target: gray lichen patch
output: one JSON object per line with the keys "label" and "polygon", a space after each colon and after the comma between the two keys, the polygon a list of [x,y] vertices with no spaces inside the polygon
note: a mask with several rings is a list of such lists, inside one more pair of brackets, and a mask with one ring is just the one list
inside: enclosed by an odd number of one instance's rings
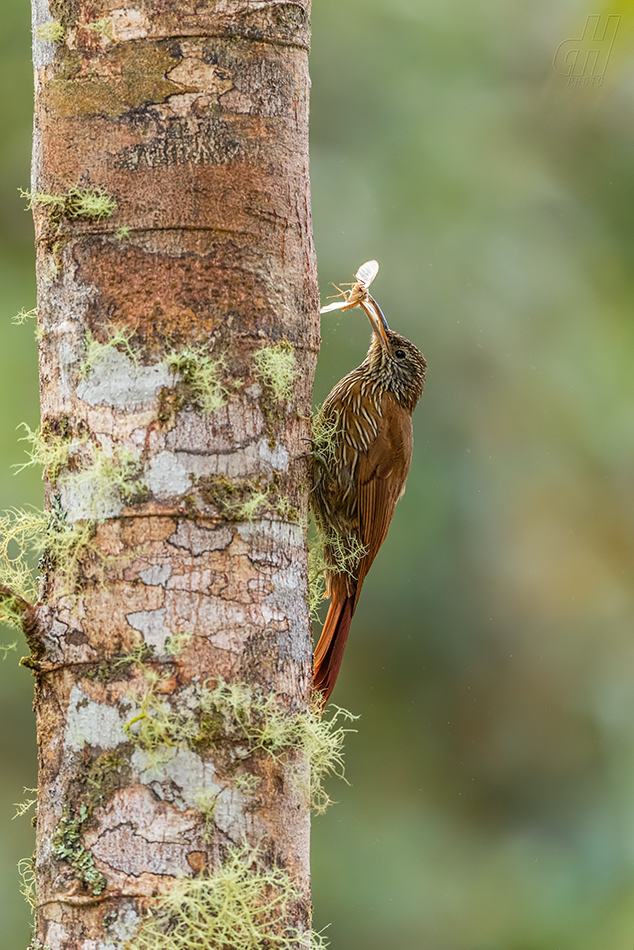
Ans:
{"label": "gray lichen patch", "polygon": [[142,633],[146,644],[161,652],[164,651],[167,640],[172,636],[172,632],[165,624],[165,607],[154,610],[139,611],[127,614],[126,619],[132,627]]}
{"label": "gray lichen patch", "polygon": [[275,471],[285,471],[288,465],[289,455],[285,447],[280,442],[274,443],[272,448],[268,440],[262,440],[259,444],[259,456],[261,460],[267,467],[269,466]]}
{"label": "gray lichen patch", "polygon": [[124,728],[124,723],[121,718],[117,707],[95,701],[79,687],[74,685],[71,692],[67,713],[67,721],[64,736],[65,747],[74,752],[81,751],[86,746],[98,747],[111,750],[128,741]]}
{"label": "gray lichen patch", "polygon": [[247,797],[237,788],[231,779],[220,779],[212,763],[191,750],[180,746],[165,749],[165,754],[159,758],[139,748],[135,749],[130,761],[141,782],[151,788],[155,795],[182,808],[186,806],[213,815],[213,823],[223,833],[232,837],[240,836],[244,831],[244,814]]}
{"label": "gray lichen patch", "polygon": [[147,486],[151,493],[157,497],[168,497],[181,494],[191,489],[191,471],[183,465],[176,454],[168,451],[163,451],[156,455],[150,463],[145,479]]}
{"label": "gray lichen patch", "polygon": [[100,405],[129,410],[142,408],[155,401],[161,389],[171,384],[173,377],[167,364],[163,362],[152,366],[136,366],[129,356],[113,347],[104,346],[90,367],[87,377],[76,387],[79,398],[93,406]]}
{"label": "gray lichen patch", "polygon": [[65,482],[60,482],[58,491],[60,503],[70,523],[81,521],[101,521],[118,516],[124,507],[119,493],[114,485],[97,485],[89,481],[79,482],[75,479],[70,479]]}
{"label": "gray lichen patch", "polygon": [[214,529],[203,527],[190,521],[181,520],[175,532],[168,539],[169,544],[190,551],[195,557],[207,552],[227,549],[232,540],[234,535],[234,529],[226,525]]}

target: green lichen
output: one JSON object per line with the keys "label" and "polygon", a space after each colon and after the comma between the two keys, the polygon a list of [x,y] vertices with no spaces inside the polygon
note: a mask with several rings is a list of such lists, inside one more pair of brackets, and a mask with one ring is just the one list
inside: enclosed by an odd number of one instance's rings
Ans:
{"label": "green lichen", "polygon": [[32,808],[37,804],[37,788],[23,787],[24,794],[34,795],[34,797],[25,799],[23,802],[13,804],[16,809],[14,816],[13,814],[13,819],[23,816]]}
{"label": "green lichen", "polygon": [[60,861],[64,861],[72,868],[76,878],[80,881],[97,897],[106,887],[106,878],[96,868],[93,855],[82,843],[84,827],[92,818],[95,808],[107,801],[115,791],[128,781],[127,771],[129,767],[119,752],[106,752],[92,761],[88,760],[70,789],[69,802],[64,807],[62,816],[53,834],[51,841],[53,855]]}
{"label": "green lichen", "polygon": [[62,469],[66,468],[72,455],[82,446],[88,442],[85,434],[75,440],[70,431],[62,435],[56,435],[52,430],[50,425],[41,431],[34,431],[25,423],[21,423],[18,428],[23,428],[27,434],[18,441],[25,441],[29,443],[27,450],[28,462],[13,466],[16,474],[31,466],[41,466],[45,477],[53,482],[57,481]]}
{"label": "green lichen", "polygon": [[145,499],[148,490],[142,478],[143,468],[140,451],[126,448],[117,448],[111,454],[100,448],[92,447],[93,459],[92,464],[80,471],[66,475],[62,483],[74,496],[80,499],[88,520],[99,523],[104,519],[103,512],[115,499],[130,504]]}
{"label": "green lichen", "polygon": [[66,32],[62,24],[56,21],[51,21],[36,28],[35,32],[35,36],[40,39],[51,42],[63,42],[66,37]]}
{"label": "green lichen", "polygon": [[293,505],[292,501],[286,496],[279,495],[275,504],[275,509],[277,513],[282,520],[294,523],[299,523],[299,511],[296,505]]}
{"label": "green lichen", "polygon": [[27,199],[27,210],[31,210],[34,205],[40,205],[49,211],[57,223],[64,216],[71,218],[83,217],[98,220],[112,215],[118,206],[115,199],[102,189],[89,189],[74,187],[64,194],[50,194],[42,192],[33,193],[28,190],[19,189],[21,196]]}
{"label": "green lichen", "polygon": [[15,325],[19,325],[24,323],[28,320],[33,318],[37,319],[38,313],[37,308],[33,308],[27,311],[22,307],[19,312],[13,317],[11,322]]}
{"label": "green lichen", "polygon": [[253,491],[245,501],[238,505],[234,511],[234,516],[233,520],[242,521],[253,521],[256,515],[267,503],[269,499],[269,493],[266,489],[265,491]]}
{"label": "green lichen", "polygon": [[104,39],[113,40],[113,24],[111,18],[103,17],[99,19],[86,24],[85,29],[92,31]]}
{"label": "green lichen", "polygon": [[198,751],[202,748],[215,748],[227,743],[242,746],[244,758],[262,752],[279,761],[294,750],[305,757],[310,767],[309,786],[306,790],[312,809],[321,814],[332,803],[324,787],[325,778],[333,775],[344,779],[343,747],[346,733],[350,731],[339,723],[356,717],[336,706],[333,717],[323,718],[318,704],[306,711],[292,712],[285,708],[279,696],[256,689],[246,684],[219,682],[212,688],[208,683],[195,687],[195,700],[176,712],[160,691],[161,679],[154,671],[148,671],[146,690],[138,702],[139,711],[125,726],[127,737],[157,761],[164,759],[172,747],[179,746]]}
{"label": "green lichen", "polygon": [[235,522],[252,522],[266,510],[270,515],[275,512],[282,519],[297,522],[299,516],[297,510],[285,496],[279,494],[276,483],[267,484],[261,475],[239,480],[233,480],[223,475],[202,477],[197,480],[197,487],[206,501],[213,505],[225,520]]}
{"label": "green lichen", "polygon": [[137,367],[138,361],[136,354],[131,346],[130,341],[134,335],[134,329],[129,327],[112,328],[105,342],[98,341],[90,330],[86,330],[84,339],[85,355],[80,367],[80,373],[83,378],[87,377],[94,365],[98,363],[113,349],[126,354]]}
{"label": "green lichen", "polygon": [[325,412],[323,407],[318,407],[313,416],[311,428],[311,454],[316,464],[324,468],[325,472],[329,475],[336,461],[336,452],[339,439],[339,414],[335,412]]}
{"label": "green lichen", "polygon": [[203,832],[202,836],[203,840],[208,843],[212,840],[214,825],[214,818],[218,794],[203,790],[196,795],[195,799],[195,803],[203,818]]}
{"label": "green lichen", "polygon": [[191,642],[193,638],[193,634],[189,632],[180,632],[172,635],[165,641],[164,652],[169,656],[176,658],[180,656]]}
{"label": "green lichen", "polygon": [[80,568],[86,556],[91,554],[101,560],[102,567],[107,559],[94,544],[97,525],[95,521],[78,521],[70,524],[58,498],[54,496],[51,510],[48,514],[45,530],[39,541],[40,558],[38,564],[44,574],[48,575],[51,571],[55,571],[63,592],[69,594],[73,592],[79,580]]}
{"label": "green lichen", "polygon": [[114,236],[119,240],[127,239],[131,233],[131,227],[128,225],[123,225],[119,227]]}
{"label": "green lichen", "polygon": [[206,414],[210,414],[225,405],[228,393],[221,381],[222,373],[226,366],[224,355],[213,357],[205,345],[190,345],[166,354],[166,362],[174,374],[179,377],[178,392],[183,404],[189,403]]}
{"label": "green lichen", "polygon": [[226,950],[295,950],[299,947],[314,950],[327,946],[322,936],[311,931],[303,931],[289,923],[297,914],[298,907],[305,903],[305,896],[292,881],[287,871],[281,868],[265,866],[262,849],[244,845],[228,847],[222,866],[210,874],[204,874],[192,879],[176,880],[169,893],[158,898],[154,908],[143,921],[136,936],[125,945],[125,950]]}
{"label": "green lichen", "polygon": [[72,188],[67,196],[66,214],[70,217],[84,217],[98,220],[112,216],[117,207],[117,202],[102,189],[95,190]]}
{"label": "green lichen", "polygon": [[279,401],[289,401],[293,393],[293,385],[298,375],[294,348],[287,340],[283,340],[273,345],[265,345],[254,353],[255,375],[272,393],[275,399]]}
{"label": "green lichen", "polygon": [[75,812],[69,805],[65,805],[62,817],[59,822],[51,839],[52,853],[58,860],[68,863],[75,873],[75,877],[79,880],[97,897],[105,888],[107,883],[103,874],[96,870],[94,858],[90,851],[86,849],[82,843],[82,830],[85,823],[91,818],[92,810],[83,802]]}
{"label": "green lichen", "polygon": [[261,783],[261,777],[249,772],[233,776],[233,784],[235,788],[248,794],[254,793]]}
{"label": "green lichen", "polygon": [[[37,598],[38,586],[32,567],[34,559],[42,550],[48,519],[43,512],[33,509],[14,509],[0,514],[0,583],[10,589],[16,597],[28,602],[34,602]],[[0,602],[0,621],[18,629],[22,629],[22,612],[15,598],[3,598]]]}
{"label": "green lichen", "polygon": [[319,606],[326,595],[326,578],[328,574],[341,573],[354,577],[358,566],[367,549],[356,537],[345,538],[333,530],[324,532],[318,524],[313,524],[308,535],[308,567],[309,609],[313,618],[317,619]]}
{"label": "green lichen", "polygon": [[17,866],[20,879],[20,886],[19,891],[33,912],[35,910],[36,902],[36,878],[34,856],[28,858],[24,858],[19,861]]}

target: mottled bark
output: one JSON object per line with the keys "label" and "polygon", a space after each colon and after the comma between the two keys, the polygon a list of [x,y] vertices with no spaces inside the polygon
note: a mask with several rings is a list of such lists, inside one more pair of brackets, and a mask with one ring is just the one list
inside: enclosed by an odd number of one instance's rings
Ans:
{"label": "mottled bark", "polygon": [[[135,938],[141,917],[179,879],[212,872],[223,864],[230,844],[258,846],[265,866],[284,868],[304,895],[292,905],[292,925],[305,929],[309,917],[308,800],[299,776],[306,767],[300,751],[277,755],[245,749],[219,703],[208,698],[219,682],[250,684],[255,696],[274,696],[283,713],[307,708],[311,660],[304,533],[309,405],[318,340],[317,294],[308,179],[308,73],[309,1],[204,0],[200,3],[146,0],[124,8],[98,0],[33,0],[36,103],[32,195],[36,229],[43,444],[66,451],[45,477],[46,508],[52,512],[43,562],[37,629],[29,616],[36,694],[39,759],[36,939],[51,950],[112,950]],[[278,345],[271,351],[292,383],[290,399],[254,361],[256,350]]]}

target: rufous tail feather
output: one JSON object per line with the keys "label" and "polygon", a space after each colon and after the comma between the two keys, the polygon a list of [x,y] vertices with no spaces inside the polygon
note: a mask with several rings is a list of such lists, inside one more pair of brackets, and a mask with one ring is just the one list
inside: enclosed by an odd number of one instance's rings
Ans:
{"label": "rufous tail feather", "polygon": [[334,593],[328,612],[320,639],[314,654],[314,668],[313,685],[314,689],[322,694],[321,702],[323,707],[330,696],[335,685],[341,665],[349,630],[355,606],[355,596],[338,596]]}

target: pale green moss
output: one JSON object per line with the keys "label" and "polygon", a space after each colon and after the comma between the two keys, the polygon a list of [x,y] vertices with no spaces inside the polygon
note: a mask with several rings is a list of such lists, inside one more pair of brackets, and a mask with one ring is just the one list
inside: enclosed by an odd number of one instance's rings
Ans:
{"label": "pale green moss", "polygon": [[66,436],[59,436],[48,431],[45,436],[40,430],[34,431],[25,423],[21,423],[18,428],[24,428],[27,434],[18,441],[27,441],[31,447],[27,448],[28,462],[13,466],[16,474],[28,467],[38,465],[42,467],[43,473],[49,480],[56,481],[62,469],[66,468],[72,454],[87,443],[87,435],[77,439]]}
{"label": "pale green moss", "polygon": [[253,521],[258,512],[268,503],[269,497],[268,489],[264,491],[253,491],[246,500],[236,506],[233,520],[246,521]]}
{"label": "pale green moss", "polygon": [[212,873],[175,881],[169,893],[158,898],[153,909],[143,921],[136,937],[126,944],[125,950],[210,950],[214,948],[230,950],[274,950],[296,950],[300,947],[315,950],[327,946],[322,936],[313,932],[303,932],[288,923],[296,914],[297,904],[306,899],[283,868],[264,866],[262,850],[244,845],[228,847],[223,864]]}
{"label": "pale green moss", "polygon": [[80,521],[69,524],[58,500],[54,499],[53,507],[47,518],[46,529],[40,541],[41,557],[38,565],[46,575],[54,569],[63,592],[68,594],[72,593],[77,583],[81,562],[88,553],[105,563],[107,559],[93,543],[97,524],[93,521]]}
{"label": "pale green moss", "polygon": [[196,480],[196,486],[207,501],[214,506],[222,517],[229,521],[254,521],[267,508],[269,513],[276,512],[280,518],[297,523],[299,514],[288,498],[278,494],[275,476],[273,478],[273,484],[267,484],[262,475],[240,480],[233,480],[224,475],[202,477]]}
{"label": "pale green moss", "polygon": [[337,707],[332,718],[323,719],[318,704],[304,712],[290,712],[282,704],[281,697],[254,688],[246,684],[219,682],[212,688],[206,683],[196,688],[195,703],[178,712],[173,711],[168,700],[159,691],[160,679],[151,671],[147,671],[148,687],[139,702],[139,711],[125,726],[127,737],[158,761],[165,757],[170,747],[183,746],[196,750],[205,745],[213,747],[220,741],[229,741],[245,746],[247,757],[261,751],[278,760],[295,750],[306,757],[310,767],[309,786],[306,790],[312,809],[321,814],[332,801],[324,789],[324,781],[330,774],[344,779],[343,747],[346,733],[352,730],[343,728],[339,721],[355,719],[350,713]]}
{"label": "pale green moss", "polygon": [[112,21],[109,17],[104,17],[87,24],[85,28],[95,33],[104,39],[113,40],[113,26]]}
{"label": "pale green moss", "polygon": [[255,374],[265,386],[269,388],[277,401],[289,401],[293,393],[293,385],[298,375],[294,348],[288,341],[283,340],[276,344],[262,347],[254,353]]}
{"label": "pale green moss", "polygon": [[13,803],[16,810],[15,814],[13,815],[13,819],[21,817],[29,811],[37,802],[37,788],[23,787],[24,794],[31,794],[35,797],[25,799],[22,803]]}
{"label": "pale green moss", "polygon": [[[68,473],[59,479],[60,494],[75,503],[79,517],[70,522],[58,496],[53,499],[53,506],[47,520],[45,532],[39,543],[42,554],[40,565],[45,573],[54,569],[65,593],[72,593],[78,580],[81,564],[86,555],[90,555],[101,564],[102,571],[112,558],[102,553],[94,543],[97,526],[118,512],[122,505],[133,503],[144,497],[147,489],[140,476],[142,470],[139,452],[121,449],[111,454],[86,442],[86,450],[92,452],[92,463],[80,471]],[[0,521],[0,537],[2,529]]]}
{"label": "pale green moss", "polygon": [[28,190],[19,188],[20,195],[27,200],[27,211],[35,205],[40,205],[50,211],[73,218],[78,217],[85,217],[98,220],[112,215],[118,206],[115,199],[102,189],[89,189],[74,187],[64,194],[50,194],[42,192],[33,193]]}
{"label": "pale green moss", "polygon": [[21,859],[18,863],[18,872],[20,879],[20,886],[19,891],[33,912],[35,910],[36,902],[36,877],[33,857]]}
{"label": "pale green moss", "polygon": [[368,549],[354,537],[345,539],[335,531],[324,532],[314,523],[308,535],[308,566],[309,608],[312,616],[316,619],[320,603],[326,595],[326,573],[344,573],[354,577],[360,561]]}
{"label": "pale green moss", "polygon": [[58,21],[51,21],[36,28],[35,32],[35,36],[40,39],[51,42],[63,42],[66,37],[66,32],[63,26]]}
{"label": "pale green moss", "polygon": [[318,407],[312,419],[311,432],[311,453],[316,463],[321,466],[329,473],[336,460],[336,450],[339,438],[339,414],[335,412],[324,412],[323,407]]}
{"label": "pale green moss", "polygon": [[297,523],[299,522],[299,512],[297,508],[288,497],[282,496],[279,495],[275,503],[275,509],[280,518],[288,522]]}
{"label": "pale green moss", "polygon": [[33,308],[27,311],[22,307],[19,312],[13,317],[11,322],[15,325],[19,325],[24,323],[28,320],[33,318],[37,320],[38,313],[37,308]]}
{"label": "pale green moss", "polygon": [[106,342],[102,343],[96,339],[90,330],[85,331],[85,355],[80,367],[80,373],[85,379],[94,365],[101,361],[108,352],[114,349],[127,354],[136,367],[138,363],[137,356],[129,343],[135,332],[133,328],[125,327],[112,328]]}
{"label": "pale green moss", "polygon": [[[34,509],[13,509],[0,515],[0,583],[11,589],[14,594],[28,602],[35,601],[37,597],[37,582],[31,567],[34,555],[41,553],[48,520],[47,516],[42,512]],[[11,598],[0,600],[0,620],[12,626],[21,628],[21,613]]]}
{"label": "pale green moss", "polygon": [[261,777],[248,772],[234,776],[233,781],[235,788],[246,793],[251,794],[261,785]]}
{"label": "pale green moss", "polygon": [[68,192],[68,201],[67,212],[70,217],[86,217],[99,220],[113,215],[118,205],[114,198],[101,189],[96,190],[73,188]]}
{"label": "pale green moss", "polygon": [[126,239],[130,236],[131,232],[131,227],[128,225],[123,225],[116,231],[115,236],[118,240]]}
{"label": "pale green moss", "polygon": [[172,635],[165,641],[164,652],[169,656],[176,657],[180,656],[193,639],[193,634],[189,632],[180,632]]}
{"label": "pale green moss", "polygon": [[188,402],[206,414],[210,414],[225,405],[228,393],[221,381],[221,376],[226,364],[224,354],[213,358],[206,347],[201,345],[189,345],[177,351],[173,351],[166,356],[166,362],[176,376],[180,377],[181,393],[184,402]]}
{"label": "pale green moss", "polygon": [[214,818],[218,794],[203,790],[196,795],[195,799],[195,803],[203,818],[203,841],[208,843],[212,840],[214,825]]}
{"label": "pale green moss", "polygon": [[93,463],[80,471],[66,475],[63,480],[64,488],[80,502],[86,519],[99,523],[104,520],[111,505],[118,500],[128,503],[135,501],[147,493],[147,487],[141,477],[143,469],[140,450],[133,450],[125,448],[115,449],[113,453],[108,453],[99,447],[92,446]]}

